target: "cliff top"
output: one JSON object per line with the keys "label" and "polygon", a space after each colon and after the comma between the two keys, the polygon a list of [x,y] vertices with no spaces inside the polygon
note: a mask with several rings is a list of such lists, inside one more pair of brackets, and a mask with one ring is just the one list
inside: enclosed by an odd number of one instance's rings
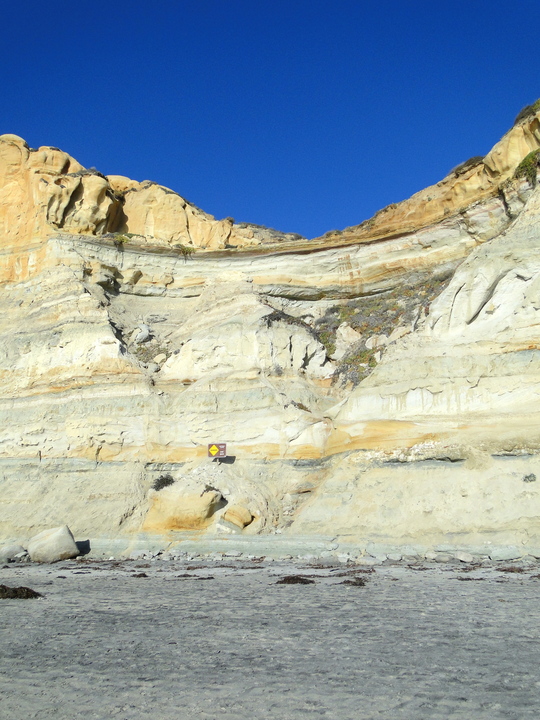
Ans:
{"label": "cliff top", "polygon": [[381,240],[413,232],[455,215],[475,203],[496,195],[512,179],[523,160],[536,169],[536,152],[540,147],[540,100],[520,111],[514,125],[485,157],[475,157],[457,166],[442,180],[399,203],[390,205],[359,225],[329,232],[321,237],[309,241],[298,234],[281,232],[249,223],[236,223],[233,218],[217,220],[170,189],[150,181],[138,182],[122,176],[105,176],[93,168],[85,168],[66,152],[54,147],[31,149],[23,139],[13,134],[0,135],[0,224],[5,246],[19,247],[61,232],[93,236],[120,246],[128,242],[153,249],[160,247],[188,254],[194,251],[273,251],[277,249],[298,251]]}

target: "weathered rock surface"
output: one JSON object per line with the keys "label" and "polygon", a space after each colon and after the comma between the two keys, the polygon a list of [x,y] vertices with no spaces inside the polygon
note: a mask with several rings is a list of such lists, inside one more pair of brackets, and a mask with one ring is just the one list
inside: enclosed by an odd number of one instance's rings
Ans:
{"label": "weathered rock surface", "polygon": [[16,559],[17,556],[22,556],[26,551],[21,545],[17,544],[11,544],[0,547],[0,563],[10,562]]}
{"label": "weathered rock surface", "polygon": [[222,497],[220,492],[209,490],[200,494],[186,494],[185,489],[172,486],[150,495],[150,507],[144,523],[143,530],[150,531],[185,530],[189,529],[196,530],[207,527],[211,517],[215,511]]}
{"label": "weathered rock surface", "polygon": [[233,505],[228,507],[223,515],[223,519],[243,529],[252,522],[253,516],[250,510],[241,505]]}
{"label": "weathered rock surface", "polygon": [[[212,218],[161,186],[85,171],[69,155],[48,147],[32,152],[20,138],[0,135],[0,537],[13,541],[66,521],[79,536],[121,538],[125,548],[156,537],[173,544],[189,535],[211,539],[227,533],[278,533],[291,537],[339,538],[341,544],[421,547],[457,558],[456,552],[523,547],[532,553],[540,548],[540,476],[539,353],[540,193],[527,179],[510,179],[516,164],[536,142],[536,117],[515,127],[482,162],[443,180],[439,193],[452,192],[433,215],[416,216],[417,198],[384,227],[391,237],[294,245],[267,232]],[[228,457],[216,463],[207,455],[207,445],[226,441]],[[112,228],[136,235],[113,243]],[[164,473],[172,484],[154,490]],[[408,554],[389,549],[384,557]],[[185,246],[202,248],[191,256]]]}
{"label": "weathered rock surface", "polygon": [[129,240],[125,233],[137,235],[139,242],[156,246],[174,246],[209,250],[257,245],[262,242],[292,240],[299,236],[253,227],[248,224],[235,226],[232,219],[218,221],[190,203],[171,190],[149,181],[139,183],[120,176],[105,177],[94,169],[87,170],[69,155],[55,148],[42,147],[37,150],[30,149],[23,139],[15,135],[0,135],[0,234],[5,245],[17,248],[33,240],[46,238],[60,232],[96,236],[118,234],[122,242]]}
{"label": "weathered rock surface", "polygon": [[43,531],[31,538],[28,542],[28,546],[27,550],[31,560],[34,562],[51,563],[79,556],[79,551],[72,534],[67,525]]}
{"label": "weathered rock surface", "polygon": [[[507,181],[512,178],[515,168],[529,153],[540,148],[540,118],[538,113],[532,113],[513,126],[485,157],[472,158],[458,166],[437,184],[424,189],[405,201],[388,206],[360,225],[346,229],[337,235],[343,240],[365,240],[369,238],[383,237],[417,231],[421,228],[440,222],[448,216],[463,212],[464,219],[472,229],[479,224],[481,233],[498,228],[503,213],[500,204],[501,199],[510,209],[521,202],[513,189],[507,187]],[[481,219],[474,205],[482,202]]]}

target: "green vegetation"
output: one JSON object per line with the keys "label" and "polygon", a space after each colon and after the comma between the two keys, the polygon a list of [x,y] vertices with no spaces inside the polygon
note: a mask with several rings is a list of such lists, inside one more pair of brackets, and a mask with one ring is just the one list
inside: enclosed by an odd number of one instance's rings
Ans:
{"label": "green vegetation", "polygon": [[192,246],[188,246],[178,243],[173,244],[173,248],[181,253],[185,259],[189,258],[196,250],[196,248]]}
{"label": "green vegetation", "polygon": [[361,365],[365,365],[371,368],[376,367],[376,361],[374,356],[377,351],[376,349],[367,349],[358,350],[348,355],[344,358],[343,363],[355,367]]}
{"label": "green vegetation", "polygon": [[165,346],[161,345],[154,339],[147,342],[130,348],[131,353],[141,362],[146,364],[152,362],[153,358],[161,354],[170,355],[170,350]]}
{"label": "green vegetation", "polygon": [[514,178],[526,178],[533,187],[536,186],[537,175],[539,160],[540,149],[530,152],[519,164],[514,173]]}
{"label": "green vegetation", "polygon": [[336,349],[335,338],[335,331],[329,330],[321,330],[317,332],[317,336],[319,340],[324,346],[328,356],[332,356]]}
{"label": "green vegetation", "polygon": [[533,104],[525,106],[520,112],[517,116],[514,122],[514,126],[524,120],[535,115],[540,108],[540,98],[533,103]]}
{"label": "green vegetation", "polygon": [[125,243],[129,241],[132,236],[132,234],[128,234],[127,232],[126,234],[116,233],[113,239],[113,242],[116,247],[120,249],[124,247]]}

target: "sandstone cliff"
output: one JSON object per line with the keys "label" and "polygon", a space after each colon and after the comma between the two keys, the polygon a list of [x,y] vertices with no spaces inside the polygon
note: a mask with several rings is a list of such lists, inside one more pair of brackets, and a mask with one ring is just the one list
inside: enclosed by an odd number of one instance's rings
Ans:
{"label": "sandstone cliff", "polygon": [[284,234],[247,224],[235,225],[231,217],[219,222],[172,191],[148,180],[140,183],[121,176],[106,177],[94,169],[86,169],[65,152],[53,147],[30,148],[18,135],[0,135],[0,230],[4,246],[17,248],[37,239],[45,239],[61,232],[100,237],[121,236],[124,242],[133,234],[141,242],[157,246],[180,247],[195,249],[221,249],[228,246],[245,247],[267,241],[291,240],[298,236]]}
{"label": "sandstone cliff", "polygon": [[[67,523],[77,535],[113,539],[124,552],[137,544],[240,539],[275,533],[295,542],[318,537],[325,547],[380,554],[389,546],[410,554],[446,547],[475,549],[483,554],[540,552],[540,474],[538,416],[538,279],[540,275],[540,196],[535,176],[513,178],[517,165],[537,146],[537,115],[519,122],[481,163],[444,179],[434,209],[415,196],[374,222],[343,237],[312,242],[212,218],[162,186],[86,171],[67,154],[49,147],[32,152],[17,136],[0,136],[0,536],[18,541],[44,528]],[[226,441],[229,455],[222,463],[208,459],[207,445]]]}
{"label": "sandstone cliff", "polygon": [[343,241],[358,241],[412,232],[441,221],[447,217],[465,211],[463,219],[467,219],[467,208],[476,203],[492,198],[513,205],[513,192],[507,197],[508,183],[520,162],[530,153],[540,148],[540,122],[537,104],[524,109],[513,126],[485,157],[474,157],[459,165],[435,185],[427,187],[403,202],[390,205],[378,212],[370,219],[355,227],[346,228],[343,232],[331,232],[324,239],[335,239],[340,236]]}

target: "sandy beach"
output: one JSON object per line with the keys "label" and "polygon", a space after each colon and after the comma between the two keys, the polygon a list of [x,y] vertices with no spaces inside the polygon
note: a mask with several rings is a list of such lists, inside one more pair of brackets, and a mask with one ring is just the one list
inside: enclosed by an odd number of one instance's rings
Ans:
{"label": "sandy beach", "polygon": [[[0,600],[0,706],[5,720],[174,719],[301,718],[405,720],[521,720],[540,716],[539,569],[536,565],[515,565],[521,572],[503,572],[500,567],[383,565],[372,569],[343,564],[311,565],[304,563],[225,560],[221,561],[67,561],[52,565],[10,564],[1,568],[0,584],[31,587],[44,595],[38,600]],[[304,584],[278,584],[278,579],[301,574],[314,582]]]}

